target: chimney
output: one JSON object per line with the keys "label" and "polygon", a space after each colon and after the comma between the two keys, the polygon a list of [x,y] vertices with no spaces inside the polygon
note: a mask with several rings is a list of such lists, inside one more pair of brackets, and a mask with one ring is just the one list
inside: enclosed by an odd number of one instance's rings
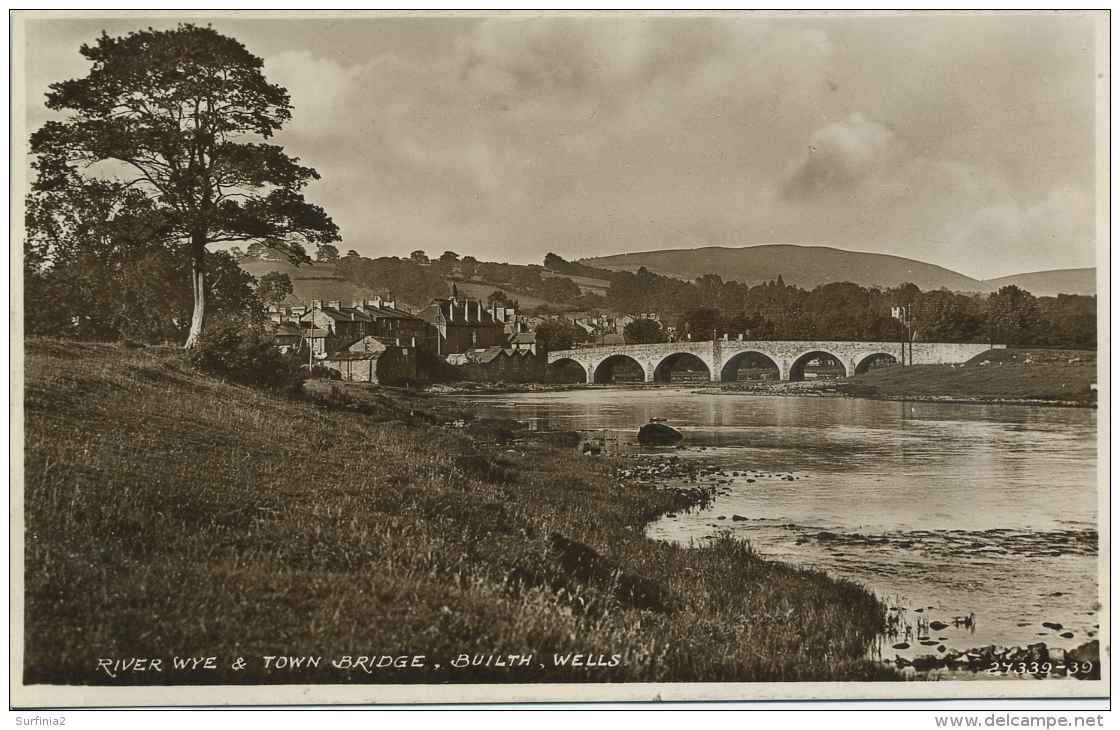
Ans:
{"label": "chimney", "polygon": [[312,300],[311,305],[312,310],[322,309],[323,304],[323,300]]}
{"label": "chimney", "polygon": [[384,302],[384,306],[388,308],[396,308],[395,301],[386,301],[388,302]]}
{"label": "chimney", "polygon": [[329,307],[335,309],[340,309],[340,306],[341,302],[339,301],[329,301],[328,304]]}

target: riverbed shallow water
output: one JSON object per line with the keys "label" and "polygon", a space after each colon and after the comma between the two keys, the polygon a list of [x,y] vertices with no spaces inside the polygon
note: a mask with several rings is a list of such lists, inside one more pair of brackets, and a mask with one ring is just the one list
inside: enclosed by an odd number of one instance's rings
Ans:
{"label": "riverbed shallow water", "polygon": [[[715,500],[703,510],[666,516],[649,527],[650,537],[696,545],[724,531],[747,539],[760,555],[860,582],[880,596],[898,619],[899,635],[884,637],[880,650],[884,658],[919,656],[986,646],[1013,647],[1045,642],[1048,648],[1074,649],[1099,635],[1096,410],[1012,405],[893,402],[845,398],[696,394],[684,389],[598,389],[474,397],[468,400],[477,415],[518,419],[539,430],[579,430],[617,456],[637,454],[694,461],[712,472],[685,483],[716,488]],[[678,447],[646,447],[634,443],[638,427],[657,418],[685,434]],[[986,678],[981,674],[954,672],[948,676]]]}

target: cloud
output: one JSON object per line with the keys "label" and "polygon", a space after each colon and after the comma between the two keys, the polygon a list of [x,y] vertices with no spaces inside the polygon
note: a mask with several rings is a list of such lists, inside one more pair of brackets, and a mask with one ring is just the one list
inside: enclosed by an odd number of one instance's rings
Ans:
{"label": "cloud", "polygon": [[[264,58],[266,76],[291,92],[294,116],[275,141],[323,176],[306,190],[340,225],[347,247],[369,255],[404,255],[417,248],[447,248],[484,258],[538,261],[549,249],[568,258],[666,246],[804,243],[910,256],[969,272],[982,265],[1013,267],[1045,250],[1058,264],[1085,265],[1091,245],[1056,241],[1083,241],[1093,213],[1093,23],[1078,16],[1042,16],[766,17],[519,16],[446,20],[430,18],[300,21],[215,20],[215,26]],[[27,49],[39,60],[27,64],[37,89],[74,73],[54,59],[77,59],[76,44],[95,38],[103,22],[85,21],[77,25],[41,24]],[[107,28],[114,36],[151,23],[128,20]]]}
{"label": "cloud", "polygon": [[790,172],[782,190],[785,196],[794,199],[806,199],[818,193],[854,187],[865,181],[877,177],[897,176],[902,153],[902,146],[889,126],[881,122],[869,120],[859,113],[853,113],[845,120],[828,124],[814,132],[808,139],[808,150]]}

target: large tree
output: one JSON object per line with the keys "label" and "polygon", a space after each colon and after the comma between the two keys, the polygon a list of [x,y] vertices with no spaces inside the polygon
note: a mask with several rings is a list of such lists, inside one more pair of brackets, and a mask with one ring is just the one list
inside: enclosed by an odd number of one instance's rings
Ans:
{"label": "large tree", "polygon": [[535,330],[536,342],[539,347],[546,351],[564,350],[572,348],[575,342],[586,340],[586,333],[578,327],[559,320],[549,320],[540,324]]}
{"label": "large tree", "polygon": [[991,342],[1017,346],[1033,345],[1042,338],[1042,322],[1037,301],[1033,294],[1013,285],[1008,285],[989,295],[987,302],[987,316],[988,334]]}
{"label": "large tree", "polygon": [[265,306],[278,305],[286,298],[294,293],[294,285],[288,273],[272,271],[262,275],[258,280],[256,292]]}
{"label": "large tree", "polygon": [[208,28],[185,24],[172,31],[137,31],[122,38],[100,37],[95,45],[82,45],[81,52],[94,66],[85,78],[51,84],[47,108],[70,113],[65,121],[49,121],[30,138],[38,176],[33,189],[39,195],[93,176],[116,180],[149,198],[168,235],[181,241],[190,257],[193,309],[187,347],[196,344],[206,317],[206,246],[220,242],[252,241],[288,254],[294,263],[309,261],[301,243],[321,244],[339,240],[337,227],[322,209],[305,201],[301,191],[318,173],[285,154],[278,146],[243,140],[249,135],[268,138],[291,118],[288,92],[264,79],[261,59],[249,53],[243,45]]}

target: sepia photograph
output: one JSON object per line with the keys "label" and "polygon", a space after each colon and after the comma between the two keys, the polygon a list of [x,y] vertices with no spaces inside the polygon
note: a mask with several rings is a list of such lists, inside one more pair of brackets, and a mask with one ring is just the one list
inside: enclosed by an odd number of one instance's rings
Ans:
{"label": "sepia photograph", "polygon": [[12,708],[395,705],[491,703],[1110,699],[1109,470],[1109,11],[729,12],[489,12],[17,11],[11,14],[11,699]]}

